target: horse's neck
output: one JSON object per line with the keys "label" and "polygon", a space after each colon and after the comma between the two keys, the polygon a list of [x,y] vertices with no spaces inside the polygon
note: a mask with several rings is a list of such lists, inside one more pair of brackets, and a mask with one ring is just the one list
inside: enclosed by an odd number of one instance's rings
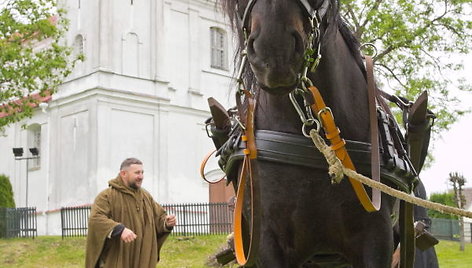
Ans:
{"label": "horse's neck", "polygon": [[[320,91],[327,105],[332,109],[336,123],[341,131],[341,136],[346,139],[362,141],[368,141],[369,129],[367,97],[367,90],[365,78],[358,64],[346,44],[336,27],[335,35],[328,39],[329,44],[323,46],[322,54],[323,58],[315,74],[311,75],[312,80]],[[261,89],[257,96],[256,121],[256,128],[285,132],[290,133],[301,134],[301,122],[287,95],[279,96],[270,94]]]}

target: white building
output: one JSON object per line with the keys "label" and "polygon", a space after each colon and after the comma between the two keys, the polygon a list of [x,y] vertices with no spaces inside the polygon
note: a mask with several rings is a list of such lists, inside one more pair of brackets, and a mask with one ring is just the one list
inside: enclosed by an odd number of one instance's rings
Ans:
{"label": "white building", "polygon": [[[10,177],[17,207],[34,206],[41,212],[38,218],[38,235],[60,235],[60,208],[66,206],[78,206],[92,203],[97,193],[106,188],[108,181],[117,175],[121,161],[130,156],[136,157],[144,161],[145,179],[143,186],[161,203],[209,202],[209,186],[199,178],[198,169],[201,159],[213,146],[204,129],[204,121],[209,116],[206,99],[212,95],[228,107],[233,100],[232,87],[233,55],[231,31],[222,14],[218,13],[215,0],[63,0],[70,20],[70,28],[66,38],[69,45],[74,46],[75,53],[84,53],[86,60],[77,65],[73,73],[53,96],[45,113],[38,109],[32,118],[11,126],[0,136],[0,172]],[[16,160],[11,152],[13,147],[40,148],[40,160],[30,160],[28,171],[25,161]],[[212,176],[219,176],[216,165],[212,165],[207,170]]]}

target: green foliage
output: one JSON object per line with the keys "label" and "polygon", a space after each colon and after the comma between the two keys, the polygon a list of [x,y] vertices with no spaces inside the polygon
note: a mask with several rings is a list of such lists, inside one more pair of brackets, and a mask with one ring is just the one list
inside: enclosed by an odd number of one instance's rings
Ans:
{"label": "green foliage", "polygon": [[61,38],[67,30],[68,22],[64,17],[65,11],[57,7],[57,0],[5,0],[0,8],[0,114],[5,113],[10,115],[0,118],[0,129],[5,126],[31,116],[33,111],[32,105],[39,101],[30,95],[37,93],[42,96],[54,93],[63,80],[71,71],[76,60],[70,58],[71,52],[70,48],[61,44]]}
{"label": "green foliage", "polygon": [[13,195],[12,187],[8,177],[2,174],[0,174],[0,238],[5,237],[5,232],[6,226],[5,222],[6,216],[6,208],[14,208],[15,206]]}
{"label": "green foliage", "polygon": [[357,38],[363,43],[372,43],[378,48],[378,54],[374,58],[376,69],[381,75],[382,81],[400,95],[413,99],[426,89],[432,98],[430,104],[431,108],[438,117],[436,121],[436,130],[447,129],[461,115],[466,112],[456,107],[460,100],[450,94],[452,89],[471,91],[472,87],[462,78],[451,80],[459,74],[463,67],[457,56],[468,54],[471,48],[472,30],[470,0],[415,0],[411,1],[403,0],[343,0],[341,7],[343,15],[350,25]]}
{"label": "green foliage", "polygon": [[[429,199],[430,201],[450,206],[455,207],[457,207],[455,200],[454,194],[452,193],[432,193]],[[454,215],[446,214],[433,210],[428,210],[428,216],[431,218],[437,218],[454,219],[458,219],[458,217]]]}
{"label": "green foliage", "polygon": [[14,208],[15,206],[15,202],[14,200],[12,187],[8,177],[2,174],[0,174],[0,207],[7,208]]}

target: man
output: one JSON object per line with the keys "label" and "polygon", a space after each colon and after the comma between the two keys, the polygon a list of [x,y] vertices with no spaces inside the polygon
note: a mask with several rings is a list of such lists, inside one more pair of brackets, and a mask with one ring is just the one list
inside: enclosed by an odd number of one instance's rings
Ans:
{"label": "man", "polygon": [[90,214],[86,250],[86,268],[102,267],[125,268],[143,268],[150,267],[154,268],[159,260],[159,252],[164,242],[176,224],[176,219],[174,215],[168,215],[162,207],[154,201],[151,195],[141,187],[143,179],[143,166],[141,161],[135,158],[128,158],[122,162],[118,177],[109,181],[109,188],[101,192],[96,198]]}

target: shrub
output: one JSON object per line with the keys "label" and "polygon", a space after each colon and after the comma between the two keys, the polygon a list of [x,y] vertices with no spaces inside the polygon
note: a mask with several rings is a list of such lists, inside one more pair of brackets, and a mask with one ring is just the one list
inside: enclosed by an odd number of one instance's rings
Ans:
{"label": "shrub", "polygon": [[6,218],[7,208],[14,208],[15,206],[13,195],[12,187],[8,177],[6,175],[0,174],[0,238],[1,238],[5,237],[6,233]]}
{"label": "shrub", "polygon": [[13,196],[13,192],[11,184],[8,176],[1,174],[0,175],[0,207],[9,208],[14,208],[15,206],[15,202]]}
{"label": "shrub", "polygon": [[0,208],[14,208],[15,206],[15,201],[13,198],[13,190],[10,183],[10,179],[6,176],[2,174],[0,174]]}

